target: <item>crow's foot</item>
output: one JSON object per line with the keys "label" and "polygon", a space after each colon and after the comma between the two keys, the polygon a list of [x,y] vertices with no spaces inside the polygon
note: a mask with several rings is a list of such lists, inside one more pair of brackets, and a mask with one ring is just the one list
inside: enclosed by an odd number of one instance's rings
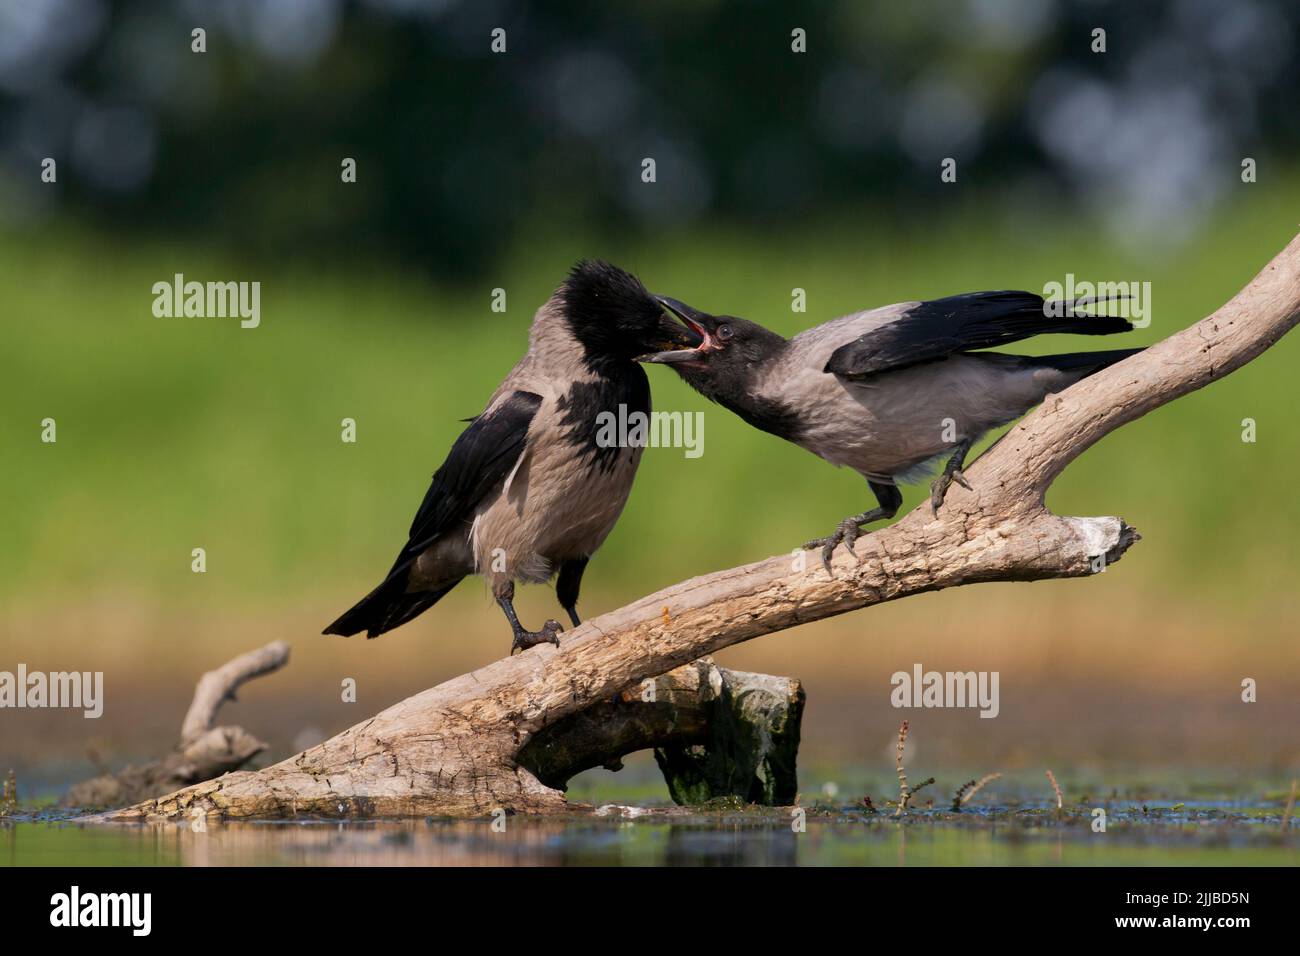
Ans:
{"label": "crow's foot", "polygon": [[931,503],[932,515],[936,516],[940,507],[943,503],[950,485],[955,482],[967,490],[972,490],[971,486],[967,481],[962,470],[958,467],[952,467],[952,461],[948,467],[940,474],[932,484]]}
{"label": "crow's foot", "polygon": [[852,516],[841,521],[834,533],[826,537],[815,539],[804,544],[803,549],[808,550],[821,549],[821,557],[823,565],[829,575],[833,576],[830,564],[830,560],[837,545],[843,542],[850,553],[856,557],[854,550],[854,545],[861,533],[862,516]]}
{"label": "crow's foot", "polygon": [[972,490],[964,475],[965,457],[970,451],[974,440],[968,438],[956,445],[952,455],[941,473],[932,484],[931,503],[932,515],[937,517],[938,510],[943,503],[950,486],[954,481],[967,490]]}
{"label": "crow's foot", "polygon": [[559,646],[558,634],[564,630],[560,623],[554,620],[547,620],[540,631],[533,632],[521,629],[515,631],[511,652],[512,656],[516,650],[522,651],[542,643],[547,643]]}

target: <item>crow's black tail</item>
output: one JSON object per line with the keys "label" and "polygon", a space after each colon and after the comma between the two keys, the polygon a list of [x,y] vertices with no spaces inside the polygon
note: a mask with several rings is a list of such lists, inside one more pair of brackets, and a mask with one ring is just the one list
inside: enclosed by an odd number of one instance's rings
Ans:
{"label": "crow's black tail", "polygon": [[1037,366],[1053,368],[1063,372],[1078,372],[1081,379],[1097,372],[1144,350],[1142,347],[1129,349],[1106,350],[1031,357],[1026,357],[1027,361]]}
{"label": "crow's black tail", "polygon": [[409,621],[437,602],[460,582],[460,578],[436,590],[407,592],[408,565],[398,565],[387,579],[321,632],[349,637],[365,629],[368,638],[374,638]]}

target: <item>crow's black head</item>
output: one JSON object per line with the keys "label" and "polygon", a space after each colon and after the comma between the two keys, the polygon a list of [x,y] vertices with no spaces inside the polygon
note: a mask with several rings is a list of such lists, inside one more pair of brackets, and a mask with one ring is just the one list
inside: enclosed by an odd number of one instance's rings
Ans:
{"label": "crow's black head", "polygon": [[649,352],[698,345],[701,338],[667,316],[654,296],[650,294],[636,277],[608,263],[597,260],[582,260],[574,266],[558,294],[567,322],[584,349],[588,363],[597,366],[631,362]]}
{"label": "crow's black head", "polygon": [[664,309],[677,317],[698,341],[690,348],[664,351],[640,357],[642,361],[671,365],[693,384],[726,376],[732,377],[756,370],[758,366],[774,357],[787,343],[782,336],[746,319],[724,315],[710,315],[669,297],[655,296]]}
{"label": "crow's black head", "polygon": [[742,318],[704,313],[670,297],[656,296],[663,308],[677,317],[698,340],[697,344],[641,356],[640,361],[670,365],[693,388],[704,396],[729,408],[755,427],[793,440],[799,429],[796,415],[783,405],[758,396],[754,385],[765,365],[775,359],[788,344],[782,336],[754,322]]}

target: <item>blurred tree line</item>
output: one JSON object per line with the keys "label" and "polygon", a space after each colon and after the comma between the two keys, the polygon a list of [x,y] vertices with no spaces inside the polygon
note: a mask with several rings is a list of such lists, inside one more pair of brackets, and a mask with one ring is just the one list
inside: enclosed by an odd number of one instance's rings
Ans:
{"label": "blurred tree line", "polygon": [[[1185,231],[1194,228],[1224,191],[1239,183],[1242,157],[1253,157],[1264,171],[1281,166],[1298,142],[1300,5],[1291,0],[1158,0],[1146,3],[1043,0],[916,0],[903,4],[834,0],[795,5],[757,0],[629,0],[616,4],[506,0],[198,0],[165,5],[147,0],[0,0],[0,224],[22,230],[58,214],[82,217],[125,237],[138,234],[215,239],[253,255],[391,255],[439,275],[470,275],[489,266],[522,224],[661,236],[709,217],[769,228],[862,202],[901,216],[941,216],[955,194],[939,178],[941,160],[956,158],[960,186],[972,182],[990,202],[1036,203],[1042,196],[1065,197],[1120,230]],[[56,184],[39,181],[44,157],[58,161]],[[357,161],[357,183],[341,184],[343,158]],[[646,157],[656,160],[656,183],[641,181]],[[192,51],[194,28],[206,31],[206,53]],[[504,29],[505,52],[492,52],[492,33]],[[804,31],[807,52],[793,51],[795,29]]]}

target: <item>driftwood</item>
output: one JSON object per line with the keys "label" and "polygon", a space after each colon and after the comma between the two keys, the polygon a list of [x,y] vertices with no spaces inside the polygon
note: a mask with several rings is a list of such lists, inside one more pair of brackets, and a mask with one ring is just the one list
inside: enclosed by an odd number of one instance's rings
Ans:
{"label": "driftwood", "polygon": [[1075,457],[1111,431],[1180,396],[1220,379],[1263,352],[1300,320],[1300,240],[1299,236],[1230,302],[1203,320],[1044,402],[965,472],[973,490],[954,487],[936,518],[926,503],[897,523],[858,539],[856,558],[838,549],[829,577],[817,561],[782,556],[688,580],[568,631],[559,647],[541,646],[423,691],[305,752],[258,772],[234,773],[101,818],[126,820],[209,812],[232,817],[470,815],[504,811],[553,813],[568,808],[562,794],[519,763],[520,751],[546,729],[629,686],[731,645],[784,628],[919,593],[970,583],[1088,576],[1115,562],[1138,537],[1119,517],[1059,517],[1046,510],[1043,497],[1051,482]]}
{"label": "driftwood", "polygon": [[[672,796],[680,805],[731,796],[766,805],[783,805],[797,794],[796,759],[805,694],[798,680],[725,669],[705,657],[642,684],[634,692],[598,704],[544,729],[520,751],[519,762],[552,788],[563,790],[574,775],[597,766],[621,770],[621,757],[653,747]],[[68,807],[115,808],[161,796],[179,788],[210,780],[240,768],[268,746],[239,726],[214,726],[219,709],[246,681],[281,669],[289,659],[289,644],[278,641],[239,656],[201,677],[182,726],[180,742],[167,756],[142,766],[130,766],[72,785],[61,802]]]}
{"label": "driftwood", "polygon": [[139,767],[129,766],[114,773],[107,773],[72,786],[62,800],[63,805],[77,807],[117,807],[160,796],[187,785],[208,780],[237,769],[265,750],[267,745],[239,726],[214,726],[219,709],[226,700],[235,700],[235,692],[246,681],[276,671],[285,665],[289,656],[289,645],[281,640],[239,656],[201,677],[182,726],[180,741],[174,749],[161,759]]}

